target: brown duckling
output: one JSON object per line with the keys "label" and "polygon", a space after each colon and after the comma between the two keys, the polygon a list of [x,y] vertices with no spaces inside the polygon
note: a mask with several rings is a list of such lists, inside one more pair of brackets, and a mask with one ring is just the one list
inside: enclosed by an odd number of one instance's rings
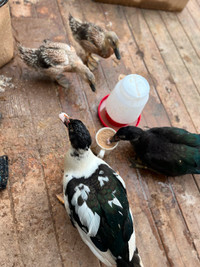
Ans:
{"label": "brown duckling", "polygon": [[74,48],[65,43],[53,42],[49,40],[44,40],[42,45],[40,47],[35,49],[31,48],[25,48],[19,44],[18,47],[20,56],[25,63],[29,66],[36,69],[36,70],[41,71],[45,74],[55,79],[61,86],[66,87],[69,83],[65,75],[66,72],[76,72],[80,74],[83,78],[90,86],[93,92],[95,89],[95,79],[94,75],[78,56]]}
{"label": "brown duckling", "polygon": [[[76,19],[70,14],[69,15],[69,24],[74,38],[81,46],[85,51],[87,55],[87,64],[90,69],[93,67],[97,67],[97,63],[94,58],[90,55],[92,54],[96,54],[104,58],[107,58],[110,57],[114,52],[117,59],[120,60],[121,58],[119,50],[119,41],[118,37],[115,32],[111,31],[107,31],[96,25],[92,23],[88,22],[82,22]],[[89,61],[89,59],[94,61],[93,62]],[[96,62],[96,66],[93,64]]]}

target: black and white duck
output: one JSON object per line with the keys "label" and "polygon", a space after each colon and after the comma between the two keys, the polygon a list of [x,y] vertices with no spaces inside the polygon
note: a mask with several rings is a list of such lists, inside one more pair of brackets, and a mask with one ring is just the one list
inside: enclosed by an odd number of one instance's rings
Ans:
{"label": "black and white duck", "polygon": [[107,163],[93,154],[90,148],[91,142],[91,137],[89,132],[83,123],[79,120],[70,118],[67,114],[61,113],[59,116],[63,123],[67,127],[71,146],[67,153],[65,158],[64,177],[63,181],[64,199],[65,208],[70,217],[72,223],[77,229],[82,239],[88,246],[98,259],[108,266],[116,265],[119,267],[143,267],[135,242],[135,231],[133,227],[133,220],[129,205],[124,181]]}
{"label": "black and white duck", "polygon": [[107,58],[111,56],[114,52],[117,59],[120,60],[121,58],[119,50],[119,39],[116,33],[112,31],[107,31],[104,29],[95,24],[88,22],[81,22],[80,20],[76,19],[70,14],[69,15],[69,24],[74,38],[80,45],[84,50],[86,52],[88,61],[87,62],[88,65],[92,70],[97,67],[97,63],[93,57],[92,58],[92,54],[95,54],[101,56],[99,57]]}
{"label": "black and white duck", "polygon": [[200,174],[200,134],[191,133],[185,130],[180,128],[170,127],[158,127],[149,129],[145,131],[140,128],[132,126],[128,126],[120,128],[114,136],[109,141],[114,142],[124,140],[130,141],[133,147],[136,157],[133,162],[133,166],[137,168],[141,168],[150,169],[168,176],[178,176],[186,174]]}
{"label": "black and white duck", "polygon": [[74,72],[79,73],[84,80],[88,83],[93,91],[95,91],[95,79],[94,75],[86,65],[84,65],[80,57],[76,53],[75,49],[67,44],[58,42],[53,42],[49,40],[44,40],[42,45],[38,48],[25,48],[19,44],[18,46],[19,54],[22,60],[29,66],[37,70],[42,72],[46,75],[51,77],[57,81],[60,85],[64,87],[68,87],[68,81],[65,75],[66,72]]}

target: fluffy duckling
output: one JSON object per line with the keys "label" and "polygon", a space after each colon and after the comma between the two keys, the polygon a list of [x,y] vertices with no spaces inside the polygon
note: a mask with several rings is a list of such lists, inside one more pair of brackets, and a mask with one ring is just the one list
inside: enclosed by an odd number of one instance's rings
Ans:
{"label": "fluffy duckling", "polygon": [[133,147],[136,154],[136,158],[133,164],[133,166],[137,168],[141,168],[150,169],[168,176],[177,176],[187,174],[200,174],[200,135],[191,133],[185,130],[180,128],[170,127],[162,127],[152,128],[146,131],[134,126],[128,126],[119,129],[116,134],[112,137],[110,141],[114,142],[122,140],[126,140],[130,141]]}
{"label": "fluffy duckling", "polygon": [[83,123],[79,120],[70,118],[67,114],[61,113],[59,116],[63,123],[67,127],[71,146],[65,157],[65,161],[63,182],[64,202],[66,210],[70,217],[72,223],[77,229],[82,239],[88,246],[98,259],[108,266],[111,266],[115,264],[119,267],[143,267],[135,242],[135,231],[133,227],[133,220],[128,201],[124,181],[108,164],[101,159],[95,156],[90,149],[91,141],[91,137],[89,132]]}
{"label": "fluffy duckling", "polygon": [[20,56],[25,63],[29,66],[34,68],[39,71],[41,71],[45,74],[53,78],[62,86],[67,87],[68,81],[65,75],[66,72],[76,72],[80,74],[83,78],[90,86],[93,92],[95,89],[95,78],[93,74],[88,67],[83,64],[82,60],[78,57],[74,48],[65,43],[53,42],[49,40],[44,40],[42,45],[36,49],[28,48],[18,45],[19,52]]}
{"label": "fluffy duckling", "polygon": [[[74,38],[81,46],[85,51],[86,52],[88,61],[87,62],[88,66],[92,69],[92,67],[96,67],[98,66],[93,64],[95,64],[95,60],[91,55],[92,53],[100,56],[104,58],[106,58],[110,57],[113,53],[114,52],[117,59],[120,60],[121,58],[119,50],[119,40],[115,32],[111,31],[107,31],[96,25],[92,23],[88,22],[82,22],[78,20],[76,20],[70,13],[69,16],[69,24]],[[90,63],[89,59],[94,61]]]}

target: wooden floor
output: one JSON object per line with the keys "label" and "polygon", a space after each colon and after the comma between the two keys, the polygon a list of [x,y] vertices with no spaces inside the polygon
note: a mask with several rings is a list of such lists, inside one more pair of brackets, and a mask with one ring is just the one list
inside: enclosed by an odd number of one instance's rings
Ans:
{"label": "wooden floor", "polygon": [[[12,78],[5,87],[5,92],[0,92],[0,110],[2,117],[0,124],[0,155],[7,154],[10,160],[10,175],[7,189],[0,192],[0,266],[55,267],[65,266],[80,267],[103,266],[88,249],[72,226],[63,206],[59,204],[55,196],[62,191],[63,158],[69,144],[66,130],[58,119],[58,115],[62,110],[82,120],[88,126],[93,138],[97,130],[102,127],[97,116],[97,106],[102,97],[109,93],[116,83],[120,74],[136,73],[145,77],[151,85],[150,99],[142,114],[141,127],[164,126],[170,125],[184,128],[192,132],[200,132],[200,0],[190,0],[183,12],[173,13],[94,3],[90,0],[10,0],[13,28],[15,40],[27,46],[36,47],[45,39],[73,43],[67,20],[69,11],[76,17],[97,23],[102,26],[116,31],[120,39],[121,61],[117,62],[114,56],[106,60],[101,59],[99,67],[95,74],[97,82],[97,92],[93,93],[85,82],[76,74],[69,74],[70,85],[67,91],[54,82],[25,66],[18,57],[15,48],[15,58],[0,70],[1,79]],[[119,171],[126,182],[131,209],[134,215],[138,247],[145,267],[163,267],[167,266],[184,267],[200,266],[200,175],[187,175],[182,177],[168,178],[151,173],[130,168],[128,157],[133,153],[129,143],[121,143],[117,149],[105,159],[114,169]]]}

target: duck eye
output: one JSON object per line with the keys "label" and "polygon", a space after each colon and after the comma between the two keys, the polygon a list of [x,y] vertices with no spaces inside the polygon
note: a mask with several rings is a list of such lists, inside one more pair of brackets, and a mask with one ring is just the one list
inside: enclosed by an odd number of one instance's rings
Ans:
{"label": "duck eye", "polygon": [[115,48],[116,44],[114,41],[113,42],[112,40],[112,44]]}

